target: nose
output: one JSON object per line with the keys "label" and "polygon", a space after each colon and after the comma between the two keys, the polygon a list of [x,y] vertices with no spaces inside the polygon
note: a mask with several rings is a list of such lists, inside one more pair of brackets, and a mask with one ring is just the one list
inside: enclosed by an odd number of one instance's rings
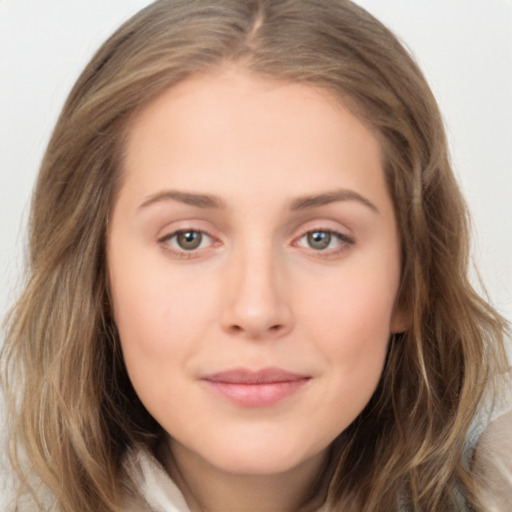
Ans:
{"label": "nose", "polygon": [[227,283],[225,304],[223,309],[221,321],[223,329],[234,335],[249,339],[259,340],[280,338],[289,333],[293,327],[293,318],[288,295],[288,285],[285,274],[278,268],[277,259],[272,256],[271,250],[260,249],[251,251],[230,262]]}

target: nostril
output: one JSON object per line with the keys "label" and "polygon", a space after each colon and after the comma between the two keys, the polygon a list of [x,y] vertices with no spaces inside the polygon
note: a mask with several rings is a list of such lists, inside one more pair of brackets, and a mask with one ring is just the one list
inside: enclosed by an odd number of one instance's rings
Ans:
{"label": "nostril", "polygon": [[[229,328],[230,332],[234,334],[246,333],[249,335],[254,335],[250,328],[244,328],[243,326],[236,324],[232,324]],[[279,333],[286,327],[282,324],[274,324],[269,327],[266,330],[267,333]],[[260,328],[256,331],[260,332]]]}

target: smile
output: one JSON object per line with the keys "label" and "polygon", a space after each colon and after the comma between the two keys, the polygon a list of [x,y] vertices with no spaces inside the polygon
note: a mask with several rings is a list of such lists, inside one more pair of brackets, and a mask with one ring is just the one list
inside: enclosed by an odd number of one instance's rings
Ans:
{"label": "smile", "polygon": [[201,379],[207,387],[222,397],[239,406],[246,407],[264,407],[272,405],[299,391],[310,381],[310,376],[290,372],[276,368],[269,368],[257,371],[238,369],[208,375]]}

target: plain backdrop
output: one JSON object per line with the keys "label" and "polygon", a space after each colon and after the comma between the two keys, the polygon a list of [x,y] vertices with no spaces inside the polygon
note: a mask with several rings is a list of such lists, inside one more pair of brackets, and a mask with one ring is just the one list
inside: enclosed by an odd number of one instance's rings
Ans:
{"label": "plain backdrop", "polygon": [[[451,148],[454,167],[474,217],[474,259],[495,307],[512,321],[512,0],[356,0],[392,29],[411,51],[423,68],[444,113]],[[19,291],[24,257],[25,225],[31,191],[42,155],[63,102],[80,71],[101,43],[117,26],[150,1],[142,0],[0,0],[0,318]]]}

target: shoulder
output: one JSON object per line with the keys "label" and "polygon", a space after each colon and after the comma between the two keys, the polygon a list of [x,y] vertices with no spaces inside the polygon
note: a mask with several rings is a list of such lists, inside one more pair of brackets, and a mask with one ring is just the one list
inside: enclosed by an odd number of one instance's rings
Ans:
{"label": "shoulder", "polygon": [[512,376],[510,371],[500,382],[499,389],[490,405],[485,406],[482,413],[476,420],[471,434],[475,437],[469,441],[471,452],[470,466],[479,490],[479,496],[485,510],[498,512],[510,510],[510,503],[512,503]]}
{"label": "shoulder", "polygon": [[483,434],[489,427],[493,423],[502,416],[512,411],[512,369],[510,369],[504,374],[500,375],[494,379],[492,388],[485,394],[479,411],[468,430],[465,456],[468,463],[473,458],[473,453]]}

